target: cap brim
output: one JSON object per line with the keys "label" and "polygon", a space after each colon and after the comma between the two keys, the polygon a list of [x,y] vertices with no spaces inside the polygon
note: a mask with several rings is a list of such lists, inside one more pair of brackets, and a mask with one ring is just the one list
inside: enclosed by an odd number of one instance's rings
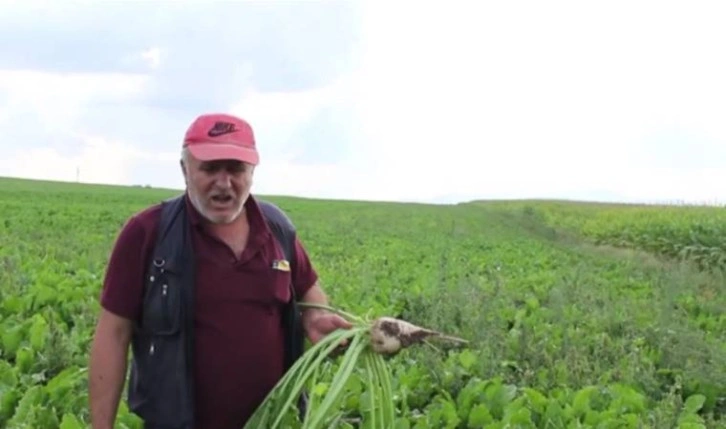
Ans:
{"label": "cap brim", "polygon": [[213,143],[215,144],[195,144],[187,146],[190,153],[197,159],[204,161],[227,160],[236,160],[245,162],[253,165],[257,165],[259,161],[259,156],[256,150],[250,148],[246,148],[235,145]]}

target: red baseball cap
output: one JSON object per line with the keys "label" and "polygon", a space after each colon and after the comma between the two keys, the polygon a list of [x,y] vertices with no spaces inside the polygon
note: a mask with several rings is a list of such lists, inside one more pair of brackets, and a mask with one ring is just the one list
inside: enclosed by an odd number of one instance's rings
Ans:
{"label": "red baseball cap", "polygon": [[216,113],[199,115],[191,124],[185,134],[183,146],[187,148],[195,158],[204,161],[227,159],[239,160],[256,166],[259,162],[259,155],[256,149],[256,145],[253,131],[250,125],[245,120],[228,114]]}

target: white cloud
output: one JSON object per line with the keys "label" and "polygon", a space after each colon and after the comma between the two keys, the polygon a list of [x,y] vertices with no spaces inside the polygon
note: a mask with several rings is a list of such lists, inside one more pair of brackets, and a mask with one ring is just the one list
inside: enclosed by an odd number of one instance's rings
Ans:
{"label": "white cloud", "polygon": [[[249,121],[254,129],[261,153],[261,162],[267,164],[268,160],[274,163],[287,162],[299,155],[298,146],[292,137],[300,128],[313,118],[316,113],[327,107],[354,102],[360,98],[360,83],[356,74],[345,76],[322,87],[291,92],[268,92],[262,93],[251,87],[241,97],[239,102],[230,107],[229,111]],[[328,142],[332,145],[337,142]]]}
{"label": "white cloud", "polygon": [[[726,58],[718,55],[726,30],[720,23],[715,8],[674,8],[662,3],[609,3],[600,7],[578,2],[546,3],[480,3],[478,9],[470,3],[421,4],[413,12],[407,4],[391,2],[384,5],[371,2],[367,4],[365,91],[362,101],[370,150],[385,153],[380,168],[389,179],[401,174],[390,185],[418,198],[446,193],[506,197],[559,196],[601,188],[639,199],[726,197],[726,191],[709,185],[709,175],[672,172],[651,165],[650,154],[639,149],[643,139],[677,124],[712,138],[711,150],[726,143],[726,87]],[[671,183],[675,176],[682,186]]]}
{"label": "white cloud", "polygon": [[[364,28],[359,70],[324,87],[299,92],[261,93],[250,88],[230,110],[248,119],[255,129],[263,156],[255,185],[259,192],[337,198],[426,200],[454,195],[466,198],[491,197],[584,197],[595,190],[637,200],[726,200],[725,177],[714,160],[708,166],[698,165],[698,157],[716,159],[726,145],[726,58],[722,54],[726,28],[721,23],[726,3],[611,2],[600,4],[570,2],[451,2],[445,3],[363,2]],[[79,110],[91,100],[110,99],[122,102],[144,93],[147,76],[76,76],[0,71],[0,90],[10,91],[10,105],[0,106],[0,129],[8,115],[38,114],[40,126],[73,131]],[[358,139],[343,163],[295,166],[297,131],[322,108],[354,105],[362,128],[354,130]],[[142,142],[120,143],[101,135],[104,143],[88,144],[80,156],[66,158],[70,166],[103,148],[118,155],[118,163],[106,172],[85,168],[101,182],[130,181],[128,170],[145,159]],[[17,153],[17,159],[0,163],[0,174],[8,172],[14,162],[49,157],[51,151]],[[163,63],[159,48],[151,47],[141,55],[152,69]],[[706,155],[688,157],[688,143]],[[65,166],[62,172],[49,169],[44,174],[68,175]],[[251,71],[243,67],[238,74],[243,77]],[[331,149],[340,142],[329,141]]]}
{"label": "white cloud", "polygon": [[0,111],[0,126],[8,123],[12,117],[22,117],[30,114],[36,117],[36,126],[44,128],[50,132],[72,130],[77,125],[79,112],[90,102],[112,100],[119,102],[129,101],[141,94],[148,79],[148,76],[125,74],[55,73],[33,70],[0,70],[0,92],[8,93],[8,100]]}
{"label": "white cloud", "polygon": [[76,104],[90,101],[93,98],[104,98],[111,97],[120,101],[137,96],[142,93],[149,76],[144,75],[105,73],[55,73],[32,70],[0,70],[0,89],[15,94],[20,95],[29,102],[48,102],[59,98],[58,102]]}
{"label": "white cloud", "polygon": [[148,65],[151,69],[155,69],[159,67],[161,60],[161,51],[158,47],[154,47],[144,51],[141,55],[142,59],[146,61]]}
{"label": "white cloud", "polygon": [[[14,140],[0,139],[4,154],[0,161],[0,175],[27,178],[86,182],[93,183],[130,184],[129,171],[136,161],[144,159],[151,155],[140,152],[136,146],[126,142],[116,141],[104,136],[89,136],[84,134],[84,125],[79,117],[90,102],[109,101],[118,102],[131,101],[142,94],[148,78],[142,75],[116,74],[82,74],[54,73],[31,70],[0,70],[0,90],[8,95],[7,102],[0,109],[0,132],[6,134],[17,131],[16,121],[21,127],[30,127],[48,138],[47,146],[39,146],[37,141],[25,146],[11,145]],[[71,147],[73,154],[66,152]],[[166,159],[162,153],[159,159]]]}
{"label": "white cloud", "polygon": [[79,139],[80,152],[76,155],[69,155],[52,148],[46,147],[25,149],[21,148],[6,154],[0,161],[0,171],[3,175],[15,177],[68,181],[78,181],[84,183],[101,183],[122,185],[134,183],[128,173],[134,163],[151,159],[166,163],[178,161],[178,153],[169,153],[151,154],[140,151],[134,146],[126,142],[109,140],[96,136],[84,136]]}

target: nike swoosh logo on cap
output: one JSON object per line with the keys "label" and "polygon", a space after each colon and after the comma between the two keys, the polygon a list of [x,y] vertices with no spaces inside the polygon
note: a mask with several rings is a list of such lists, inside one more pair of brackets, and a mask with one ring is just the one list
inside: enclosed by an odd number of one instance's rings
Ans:
{"label": "nike swoosh logo on cap", "polygon": [[209,137],[215,137],[231,133],[238,131],[233,123],[223,122],[216,122],[212,128],[207,133]]}

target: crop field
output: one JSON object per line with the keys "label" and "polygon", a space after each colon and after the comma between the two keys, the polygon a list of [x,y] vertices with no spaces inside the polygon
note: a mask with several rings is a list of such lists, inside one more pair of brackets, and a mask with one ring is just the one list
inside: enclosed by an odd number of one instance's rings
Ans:
{"label": "crop field", "polygon": [[[333,305],[351,313],[394,316],[471,341],[466,348],[435,341],[406,350],[385,361],[392,374],[397,428],[726,428],[726,283],[722,269],[726,260],[726,208],[651,207],[555,202],[476,202],[451,206],[311,200],[294,198],[262,197],[283,207],[296,224]],[[87,362],[106,260],[120,228],[131,214],[179,191],[1,179],[0,190],[0,427],[11,429],[84,428],[88,426]],[[357,374],[345,387],[341,428],[370,427],[360,422],[370,398]],[[138,419],[121,404],[117,428],[140,428]]]}
{"label": "crop field", "polygon": [[642,250],[672,259],[686,260],[703,270],[721,272],[726,266],[726,207],[719,208],[704,206],[667,206],[645,205],[636,206],[550,202],[539,202],[534,205],[520,202],[497,202],[488,206],[497,204],[501,208],[505,207],[510,210],[523,210],[527,214],[552,227],[563,228],[573,231],[595,243]]}

